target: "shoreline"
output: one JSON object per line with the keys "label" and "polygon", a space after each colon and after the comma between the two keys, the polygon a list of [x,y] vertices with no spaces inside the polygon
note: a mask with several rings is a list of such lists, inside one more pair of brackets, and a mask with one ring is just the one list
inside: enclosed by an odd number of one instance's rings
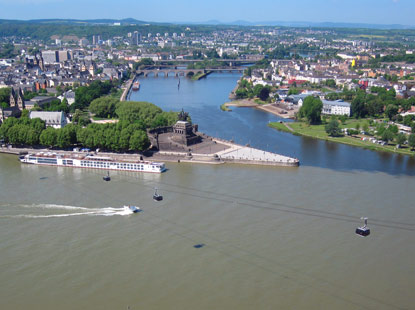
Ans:
{"label": "shoreline", "polygon": [[[235,164],[256,165],[282,167],[297,167],[301,164],[298,159],[253,148],[249,146],[244,146],[233,143],[233,142],[206,136],[207,138],[212,140],[217,145],[223,145],[218,152],[191,152],[157,151],[153,152],[147,156],[143,154],[136,153],[92,152],[90,153],[98,154],[102,156],[107,156],[121,161],[126,160],[143,160],[153,162],[159,161],[185,163],[212,164],[216,165],[221,164]],[[69,155],[80,153],[68,150],[59,150],[43,148],[32,148],[0,147],[0,153],[16,155],[21,155],[30,153],[45,152],[52,152]]]}
{"label": "shoreline", "polygon": [[[346,145],[370,150],[380,152],[384,152],[397,154],[409,156],[415,156],[415,151],[408,151],[408,148],[404,149],[398,148],[398,149],[390,145],[391,146],[386,147],[371,143],[368,141],[357,140],[359,139],[346,136],[344,137],[322,137],[315,135],[303,133],[293,128],[284,122],[278,123],[273,122],[268,124],[268,126],[279,131],[289,133],[293,135],[297,135],[320,140],[343,144]],[[349,140],[340,140],[345,138]],[[291,126],[294,123],[290,123]]]}

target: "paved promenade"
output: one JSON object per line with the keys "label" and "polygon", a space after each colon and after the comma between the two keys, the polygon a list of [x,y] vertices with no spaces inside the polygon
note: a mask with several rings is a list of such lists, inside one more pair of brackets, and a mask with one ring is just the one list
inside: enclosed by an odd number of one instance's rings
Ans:
{"label": "paved promenade", "polygon": [[264,165],[296,166],[300,165],[299,164],[299,160],[297,159],[274,153],[261,150],[246,146],[243,146],[231,143],[227,143],[221,140],[220,143],[224,144],[228,144],[228,148],[222,151],[217,152],[216,155],[222,160],[226,162],[248,163]]}
{"label": "paved promenade", "polygon": [[[166,150],[162,151],[154,152],[147,157],[136,153],[114,153],[100,152],[99,156],[108,156],[118,160],[140,160],[140,158],[151,161],[182,162],[213,164],[222,164],[227,163],[246,164],[280,166],[299,166],[299,160],[297,159],[261,150],[246,146],[239,145],[229,141],[208,137],[205,142],[198,145],[194,145],[187,151]],[[43,151],[50,152],[63,153],[69,155],[75,155],[81,153],[69,151],[41,149],[2,147],[0,152],[14,154],[34,153]]]}

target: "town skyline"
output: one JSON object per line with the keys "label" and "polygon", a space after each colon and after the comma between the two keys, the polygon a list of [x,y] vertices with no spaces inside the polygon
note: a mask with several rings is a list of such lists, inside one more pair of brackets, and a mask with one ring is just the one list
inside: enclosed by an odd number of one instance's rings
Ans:
{"label": "town skyline", "polygon": [[317,0],[312,2],[304,0],[295,0],[290,2],[265,0],[253,4],[245,0],[237,1],[233,0],[222,2],[215,0],[204,3],[197,3],[187,0],[172,1],[160,0],[149,2],[140,1],[133,3],[123,0],[115,2],[105,1],[98,2],[94,1],[82,2],[78,0],[69,1],[63,0],[20,0],[16,1],[0,0],[2,7],[1,19],[10,19],[25,20],[54,18],[59,19],[118,19],[133,18],[137,20],[150,22],[179,23],[207,23],[211,22],[226,23],[232,23],[243,21],[253,24],[259,24],[277,22],[282,23],[331,23],[389,25],[415,26],[411,14],[415,9],[415,2],[408,0],[368,0],[362,1],[352,0],[348,1],[340,0]]}

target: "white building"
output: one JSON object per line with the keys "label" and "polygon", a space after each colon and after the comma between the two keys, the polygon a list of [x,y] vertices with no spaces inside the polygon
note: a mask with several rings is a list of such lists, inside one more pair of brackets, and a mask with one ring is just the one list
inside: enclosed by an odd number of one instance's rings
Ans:
{"label": "white building", "polygon": [[62,101],[65,97],[68,103],[68,105],[72,105],[75,101],[75,92],[71,90],[68,90],[68,91],[64,93],[60,96],[57,98],[61,100]]}
{"label": "white building", "polygon": [[323,105],[322,114],[331,115],[343,115],[350,116],[351,114],[351,104],[347,102],[340,101],[336,101],[322,100]]}
{"label": "white building", "polygon": [[39,111],[31,111],[29,115],[30,119],[39,118],[44,121],[45,121],[47,127],[59,128],[63,128],[67,123],[66,116],[64,112],[59,112]]}

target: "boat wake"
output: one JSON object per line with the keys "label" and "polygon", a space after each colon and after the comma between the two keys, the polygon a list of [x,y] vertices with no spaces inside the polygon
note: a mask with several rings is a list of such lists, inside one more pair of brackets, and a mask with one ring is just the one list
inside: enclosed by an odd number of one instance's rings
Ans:
{"label": "boat wake", "polygon": [[[0,216],[0,217],[5,218],[5,217],[10,218],[59,218],[63,217],[84,216],[113,216],[118,215],[122,216],[129,215],[133,214],[133,211],[127,207],[117,207],[95,208],[88,208],[84,207],[70,206],[50,204],[33,204],[31,205],[23,205],[15,206],[13,209],[21,208],[34,210],[29,214],[19,214]],[[50,214],[52,210],[56,211]]]}

